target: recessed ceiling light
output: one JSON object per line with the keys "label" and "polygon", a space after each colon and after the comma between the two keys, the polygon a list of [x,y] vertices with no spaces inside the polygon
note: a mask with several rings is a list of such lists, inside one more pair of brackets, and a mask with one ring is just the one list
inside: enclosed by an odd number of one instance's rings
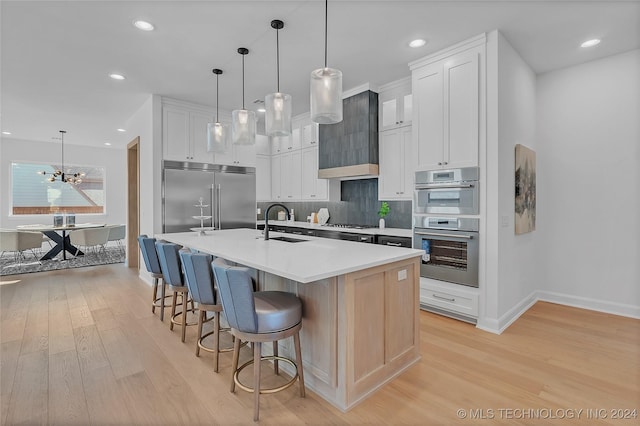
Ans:
{"label": "recessed ceiling light", "polygon": [[415,48],[421,47],[425,45],[426,44],[426,40],[422,39],[414,39],[416,40],[412,40],[409,44],[410,47]]}
{"label": "recessed ceiling light", "polygon": [[120,132],[126,132],[126,130],[121,128],[118,128],[117,131]]}
{"label": "recessed ceiling light", "polygon": [[109,146],[111,146],[111,143],[107,142],[105,142],[104,145]]}
{"label": "recessed ceiling light", "polygon": [[602,41],[599,39],[592,39],[586,41],[581,44],[581,47],[592,47],[597,45]]}
{"label": "recessed ceiling light", "polygon": [[11,135],[11,132],[7,131],[2,131],[2,134],[5,135]]}
{"label": "recessed ceiling light", "polygon": [[111,73],[110,75],[109,73],[109,77],[115,80],[123,80],[126,78],[123,75],[115,73]]}
{"label": "recessed ceiling light", "polygon": [[264,108],[259,108],[258,107],[257,112],[263,113],[266,112],[266,109]]}
{"label": "recessed ceiling light", "polygon": [[137,28],[144,31],[150,31],[154,30],[154,26],[150,23],[142,20],[137,20],[133,22],[133,25]]}

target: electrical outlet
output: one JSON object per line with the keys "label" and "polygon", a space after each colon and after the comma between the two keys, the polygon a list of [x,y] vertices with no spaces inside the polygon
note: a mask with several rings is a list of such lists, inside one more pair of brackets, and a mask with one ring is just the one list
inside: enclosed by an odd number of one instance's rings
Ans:
{"label": "electrical outlet", "polygon": [[501,226],[504,228],[509,227],[509,216],[501,216]]}
{"label": "electrical outlet", "polygon": [[261,209],[259,208],[257,208],[257,213],[258,215],[261,214]]}
{"label": "electrical outlet", "polygon": [[407,270],[405,269],[398,271],[398,281],[406,280],[407,278]]}

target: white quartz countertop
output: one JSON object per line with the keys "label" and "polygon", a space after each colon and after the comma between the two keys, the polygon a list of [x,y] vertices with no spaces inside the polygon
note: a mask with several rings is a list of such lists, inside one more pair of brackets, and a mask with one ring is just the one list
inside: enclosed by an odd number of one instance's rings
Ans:
{"label": "white quartz countertop", "polygon": [[165,240],[220,257],[250,267],[302,283],[306,283],[423,255],[423,250],[395,247],[306,236],[294,236],[307,241],[295,243],[273,240],[273,237],[282,236],[293,237],[289,234],[270,232],[270,240],[264,241],[261,231],[250,229],[232,229],[208,232],[204,237],[195,232],[159,234],[155,238]]}
{"label": "white quartz countertop", "polygon": [[[293,227],[304,228],[309,229],[328,230],[361,234],[372,235],[380,235],[412,238],[412,229],[392,228],[369,228],[359,229],[338,227],[330,226],[330,224],[325,225],[313,224],[307,222],[297,221],[292,222],[290,221],[285,221],[269,220],[270,225]],[[256,225],[264,225],[266,221],[262,220],[258,220]]]}

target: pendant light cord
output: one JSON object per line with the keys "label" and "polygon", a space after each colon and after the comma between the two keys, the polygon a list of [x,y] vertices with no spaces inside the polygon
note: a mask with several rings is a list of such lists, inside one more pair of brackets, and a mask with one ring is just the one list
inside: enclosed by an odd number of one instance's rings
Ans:
{"label": "pendant light cord", "polygon": [[245,55],[243,53],[242,58],[242,109],[245,110],[245,63],[244,57]]}
{"label": "pendant light cord", "polygon": [[64,134],[65,132],[61,130],[60,132],[61,134],[61,173],[62,171],[61,178],[64,183],[64,173],[65,175],[64,168]]}
{"label": "pendant light cord", "polygon": [[328,37],[327,38],[328,19],[328,0],[325,0],[325,59],[324,57],[325,68],[327,68],[327,43]]}
{"label": "pendant light cord", "polygon": [[216,123],[219,123],[219,81],[219,77],[217,73],[216,75]]}
{"label": "pendant light cord", "polygon": [[280,92],[279,87],[279,29],[276,29],[277,50],[277,90],[278,94]]}

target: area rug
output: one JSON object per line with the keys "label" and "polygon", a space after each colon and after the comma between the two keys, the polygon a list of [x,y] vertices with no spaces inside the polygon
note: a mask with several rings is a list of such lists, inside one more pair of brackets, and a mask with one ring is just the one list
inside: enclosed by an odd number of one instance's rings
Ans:
{"label": "area rug", "polygon": [[105,252],[92,253],[87,253],[86,255],[77,257],[67,254],[67,260],[62,260],[61,254],[55,258],[50,260],[39,261],[37,257],[30,253],[25,253],[25,258],[18,262],[16,262],[12,253],[5,253],[0,259],[0,276],[32,273],[63,269],[84,267],[109,264],[118,263],[123,263],[125,260],[125,255],[122,248],[116,246],[106,247]]}

